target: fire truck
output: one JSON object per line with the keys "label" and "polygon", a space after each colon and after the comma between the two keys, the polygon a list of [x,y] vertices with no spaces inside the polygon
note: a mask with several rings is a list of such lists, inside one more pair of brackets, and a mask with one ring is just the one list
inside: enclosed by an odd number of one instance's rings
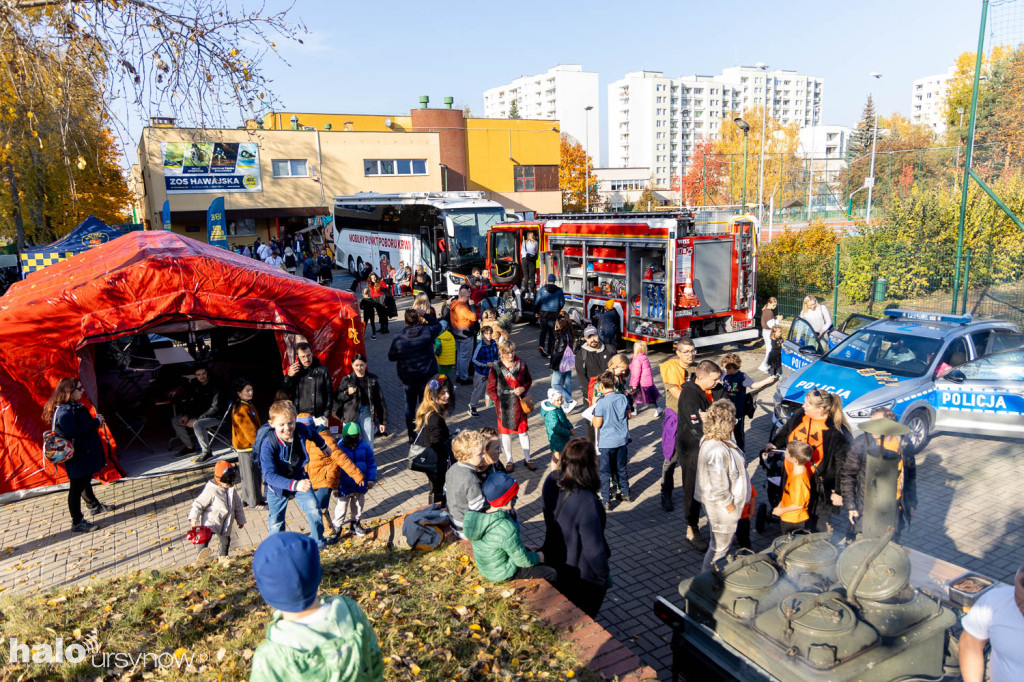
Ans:
{"label": "fire truck", "polygon": [[558,214],[538,216],[534,221],[495,225],[488,231],[486,263],[492,284],[498,289],[506,306],[526,314],[532,311],[532,299],[523,293],[520,248],[526,234],[533,231],[539,235],[540,247],[537,286],[543,286],[551,273],[566,295],[567,305],[580,307],[587,318],[611,301],[620,318],[624,338],[659,343],[690,336],[698,347],[756,338],[755,317],[756,234],[754,218],[717,211],[678,210],[674,212],[615,214]]}

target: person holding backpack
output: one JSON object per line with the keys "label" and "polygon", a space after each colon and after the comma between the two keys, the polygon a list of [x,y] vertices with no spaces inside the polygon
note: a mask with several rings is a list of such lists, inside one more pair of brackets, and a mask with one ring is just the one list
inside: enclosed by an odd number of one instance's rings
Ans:
{"label": "person holding backpack", "polygon": [[68,506],[72,522],[72,532],[91,532],[97,530],[97,525],[85,519],[81,510],[81,501],[84,497],[91,515],[113,511],[116,506],[101,503],[96,497],[91,486],[91,478],[107,464],[99,430],[106,422],[100,413],[93,417],[86,406],[81,403],[85,388],[77,378],[68,377],[60,380],[43,408],[43,418],[59,436],[71,441],[74,455],[60,463],[69,479]]}

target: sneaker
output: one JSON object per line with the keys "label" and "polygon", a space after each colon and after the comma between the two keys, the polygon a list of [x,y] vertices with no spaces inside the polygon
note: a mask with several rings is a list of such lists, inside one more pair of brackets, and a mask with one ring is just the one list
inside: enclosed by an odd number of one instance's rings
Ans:
{"label": "sneaker", "polygon": [[572,411],[578,406],[578,402],[574,400],[570,400],[568,403],[564,403],[562,408],[566,415],[571,414]]}
{"label": "sneaker", "polygon": [[757,367],[758,371],[765,373],[769,372],[769,368],[765,365],[763,364]]}
{"label": "sneaker", "polygon": [[514,470],[514,462],[510,461],[505,464],[505,472],[509,474],[511,474]]}
{"label": "sneaker", "polygon": [[376,338],[377,338],[375,334],[371,336],[371,340],[376,340]]}
{"label": "sneaker", "polygon": [[197,463],[204,463],[208,461],[213,458],[213,453],[210,451],[205,451],[204,449],[196,460]]}
{"label": "sneaker", "polygon": [[656,417],[660,417],[664,414],[665,410],[663,407],[657,407],[656,412]]}
{"label": "sneaker", "polygon": [[542,347],[538,347],[538,353],[544,357],[546,358],[550,356],[549,355],[546,350]]}
{"label": "sneaker", "polygon": [[670,496],[663,495],[661,498],[661,507],[663,511],[667,512],[671,512],[675,509]]}
{"label": "sneaker", "polygon": [[469,411],[472,416],[475,417],[479,416],[479,413],[475,406],[471,405],[469,407]]}
{"label": "sneaker", "polygon": [[621,501],[624,499],[622,494],[620,490],[616,489],[615,488],[614,495],[614,499],[617,501]]}
{"label": "sneaker", "polygon": [[621,500],[627,503],[632,503],[632,498],[630,494],[626,494],[624,495],[620,495],[620,500]]}
{"label": "sneaker", "polygon": [[353,521],[351,524],[351,531],[354,536],[361,537],[365,537],[367,534],[366,530],[362,527],[360,521]]}
{"label": "sneaker", "polygon": [[524,465],[527,469],[531,471],[535,471],[537,470],[537,466],[531,461],[527,460]]}
{"label": "sneaker", "polygon": [[209,547],[205,547],[200,550],[198,554],[196,563],[201,565],[210,562],[214,557],[214,550]]}
{"label": "sneaker", "polygon": [[707,542],[700,533],[699,529],[688,525],[686,533],[686,539],[690,542],[694,549],[700,552],[706,552],[708,548]]}
{"label": "sneaker", "polygon": [[116,509],[115,505],[110,505],[101,503],[95,506],[89,506],[88,509],[92,515],[96,515],[101,513],[110,512],[114,511]]}
{"label": "sneaker", "polygon": [[84,533],[96,531],[98,526],[84,519],[83,518],[80,522],[74,523],[71,530],[75,533]]}

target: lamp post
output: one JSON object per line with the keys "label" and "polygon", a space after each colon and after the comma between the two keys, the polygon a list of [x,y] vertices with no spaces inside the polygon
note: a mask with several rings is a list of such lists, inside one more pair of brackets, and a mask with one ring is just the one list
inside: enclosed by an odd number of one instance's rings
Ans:
{"label": "lamp post", "polygon": [[585,107],[585,148],[584,171],[584,186],[586,205],[586,211],[588,214],[590,209],[589,198],[589,113],[594,107],[589,105]]}
{"label": "lamp post", "polygon": [[960,154],[962,137],[963,119],[965,111],[964,107],[958,107],[957,110],[959,117],[958,143],[957,150],[957,158],[956,165],[959,165]]}
{"label": "lamp post", "polygon": [[764,160],[765,142],[766,122],[768,114],[768,92],[767,71],[768,65],[759,61],[755,66],[765,74],[764,85],[765,90],[764,95],[764,105],[762,115],[761,147],[760,151],[758,191],[758,220],[759,224],[763,222],[763,195],[764,173]]}
{"label": "lamp post", "polygon": [[744,212],[746,208],[746,190],[747,168],[747,149],[748,135],[750,128],[749,124],[740,117],[735,117],[734,122],[743,133],[743,167],[742,202]]}
{"label": "lamp post", "polygon": [[[875,173],[874,175],[878,121],[878,112],[876,107],[876,112],[874,122],[869,176],[870,180],[868,184],[867,205],[865,220],[867,225],[871,225],[871,215],[873,192],[873,188],[875,180]],[[876,72],[871,72],[869,75],[877,80],[881,78],[883,74]]]}

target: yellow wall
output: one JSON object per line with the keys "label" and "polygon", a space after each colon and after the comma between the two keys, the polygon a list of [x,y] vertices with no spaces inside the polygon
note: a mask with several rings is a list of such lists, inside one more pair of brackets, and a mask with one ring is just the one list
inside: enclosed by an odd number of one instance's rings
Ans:
{"label": "yellow wall", "polygon": [[466,119],[468,160],[468,189],[505,193],[514,193],[514,165],[558,165],[560,161],[560,134],[557,121],[541,120],[479,119]]}
{"label": "yellow wall", "polygon": [[[291,130],[291,118],[294,114],[299,120],[299,126],[312,126],[322,131],[328,123],[332,125],[332,131],[344,131],[345,123],[351,122],[353,131],[370,132],[407,132],[412,123],[409,116],[370,115],[366,114],[341,114],[319,113],[289,112],[273,112],[263,116],[264,129]],[[391,119],[393,125],[389,129],[385,124],[386,119]]]}
{"label": "yellow wall", "polygon": [[[466,128],[467,170],[467,189],[485,191],[488,198],[498,201],[513,211],[532,210],[543,212],[559,212],[561,208],[561,192],[514,192],[514,165],[558,165],[560,161],[560,126],[558,120],[464,118]],[[298,117],[300,126],[313,126],[321,131],[328,122],[332,125],[332,133],[343,130],[345,122],[351,122],[353,130],[376,132],[407,132],[411,126],[411,116],[401,116],[288,112],[275,112],[264,115],[263,124],[266,129],[290,130],[292,114]],[[383,124],[388,117],[393,121],[390,129]]]}
{"label": "yellow wall", "polygon": [[[262,192],[224,193],[226,211],[249,209],[279,209],[321,207],[329,213],[333,196],[367,191],[382,192],[441,191],[439,142],[437,133],[410,133],[403,135],[363,132],[220,129],[145,128],[140,141],[138,158],[141,174],[145,181],[146,194],[143,207],[152,226],[159,228],[161,207],[167,196],[164,182],[160,142],[192,141],[258,142]],[[397,159],[426,159],[427,174],[414,176],[364,176],[363,159]],[[218,192],[170,194],[171,211],[205,211]],[[272,168],[272,159],[305,159],[311,177],[274,178]],[[320,160],[317,155],[317,136],[320,141]],[[317,166],[316,178],[312,177],[313,166]]]}

